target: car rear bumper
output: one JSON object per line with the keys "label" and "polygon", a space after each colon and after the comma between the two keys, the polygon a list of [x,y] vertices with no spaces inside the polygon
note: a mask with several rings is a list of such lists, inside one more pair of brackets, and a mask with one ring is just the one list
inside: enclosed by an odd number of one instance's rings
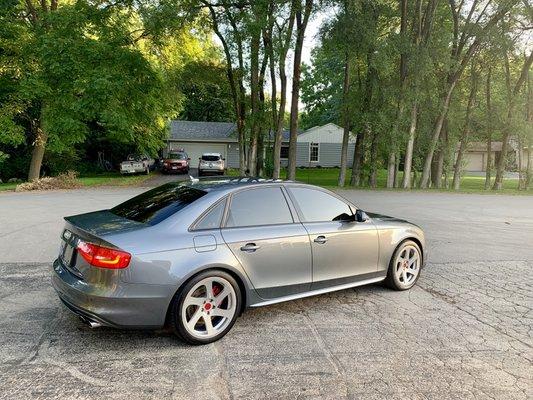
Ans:
{"label": "car rear bumper", "polygon": [[169,285],[133,284],[120,282],[112,287],[104,287],[88,284],[71,273],[63,267],[60,261],[55,260],[52,267],[52,284],[62,302],[73,312],[87,322],[92,321],[100,325],[122,328],[139,328],[154,329],[162,327],[165,322],[166,312],[176,289]]}

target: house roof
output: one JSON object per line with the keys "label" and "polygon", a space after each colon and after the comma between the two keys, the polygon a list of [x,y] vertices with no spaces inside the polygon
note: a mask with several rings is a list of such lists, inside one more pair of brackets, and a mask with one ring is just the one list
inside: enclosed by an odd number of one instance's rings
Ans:
{"label": "house roof", "polygon": [[[289,142],[290,136],[290,130],[283,130],[282,133],[282,142]],[[274,141],[275,137],[275,132],[271,130],[269,133],[269,139],[272,141]],[[297,133],[298,136],[305,132],[300,130]]]}
{"label": "house roof", "polygon": [[170,139],[173,140],[196,141],[221,141],[230,142],[237,141],[233,134],[236,129],[236,124],[227,122],[216,122],[194,121],[172,120],[170,128]]}
{"label": "house roof", "polygon": [[[486,152],[487,150],[487,143],[485,142],[472,142],[468,144],[467,151],[474,152]],[[497,152],[502,150],[502,142],[500,141],[495,141],[491,143],[491,151]]]}

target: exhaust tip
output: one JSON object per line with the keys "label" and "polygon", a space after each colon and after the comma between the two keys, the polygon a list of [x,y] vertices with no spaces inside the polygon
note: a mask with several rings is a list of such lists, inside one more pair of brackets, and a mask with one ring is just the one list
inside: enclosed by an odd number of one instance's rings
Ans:
{"label": "exhaust tip", "polygon": [[98,322],[91,320],[85,317],[80,315],[79,317],[82,322],[87,325],[92,329],[97,328],[102,326],[102,324]]}

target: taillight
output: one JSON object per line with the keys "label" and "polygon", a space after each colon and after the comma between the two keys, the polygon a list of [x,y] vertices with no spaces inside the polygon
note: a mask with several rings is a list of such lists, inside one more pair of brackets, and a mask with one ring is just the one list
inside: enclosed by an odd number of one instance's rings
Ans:
{"label": "taillight", "polygon": [[92,243],[88,243],[80,240],[77,246],[78,253],[91,265],[99,268],[118,269],[126,268],[128,266],[132,256],[126,252],[97,245]]}

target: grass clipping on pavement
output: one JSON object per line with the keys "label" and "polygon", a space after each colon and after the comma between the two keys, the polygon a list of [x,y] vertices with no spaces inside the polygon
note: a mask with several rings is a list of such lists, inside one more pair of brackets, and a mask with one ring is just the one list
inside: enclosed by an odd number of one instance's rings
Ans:
{"label": "grass clipping on pavement", "polygon": [[45,177],[34,181],[22,183],[16,186],[15,191],[19,192],[37,190],[46,190],[67,189],[83,187],[81,183],[78,179],[78,173],[75,171],[70,171],[60,174],[55,177]]}

